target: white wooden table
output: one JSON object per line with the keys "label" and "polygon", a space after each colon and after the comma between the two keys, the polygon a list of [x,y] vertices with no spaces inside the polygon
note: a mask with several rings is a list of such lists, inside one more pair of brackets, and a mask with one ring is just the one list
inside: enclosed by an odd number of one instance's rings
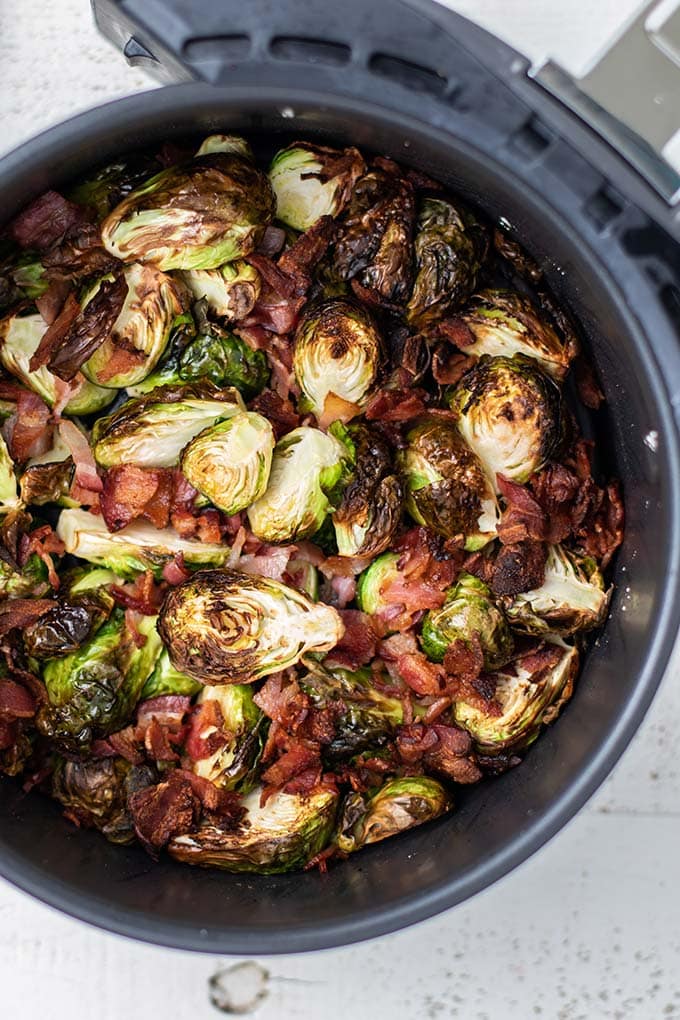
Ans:
{"label": "white wooden table", "polygon": [[[680,717],[679,653],[677,649],[658,696],[637,737],[603,788],[562,833],[521,868],[469,903],[407,931],[356,947],[296,957],[271,958],[223,979],[240,1002],[262,992],[254,1012],[258,1020],[346,1020],[419,1018],[586,1020],[660,1020],[680,1016],[680,785],[678,770],[678,721]],[[53,912],[0,881],[0,1017],[55,1020],[148,1020],[150,1016],[197,1020],[220,1016],[210,1001],[209,978],[239,962],[156,949],[103,933]],[[0,151],[76,111],[153,85],[96,36],[85,0],[0,0]],[[450,6],[472,16],[533,58],[548,52],[577,70],[637,3],[633,0],[454,0]]]}

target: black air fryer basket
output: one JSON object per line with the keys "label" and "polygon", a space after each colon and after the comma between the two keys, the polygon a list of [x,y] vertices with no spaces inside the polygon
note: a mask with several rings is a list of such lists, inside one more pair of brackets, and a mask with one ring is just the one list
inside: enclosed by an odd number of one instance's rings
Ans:
{"label": "black air fryer basket", "polygon": [[192,869],[165,859],[154,865],[139,848],[111,847],[96,833],[75,830],[60,817],[58,806],[0,778],[0,872],[26,891],[75,916],[128,935],[171,946],[234,953],[290,952],[337,945],[388,932],[452,906],[496,880],[540,847],[575,813],[606,776],[634,734],[656,690],[672,648],[679,616],[680,483],[678,425],[680,382],[680,210],[680,178],[658,153],[673,128],[673,102],[680,94],[678,12],[649,35],[643,17],[633,23],[592,73],[578,83],[549,63],[532,78],[527,61],[490,35],[428,0],[346,0],[338,6],[321,0],[254,0],[241,4],[196,0],[92,0],[98,25],[134,63],[177,85],[111,103],[53,128],[0,161],[3,218],[9,218],[32,198],[127,150],[217,131],[244,133],[267,152],[298,137],[360,147],[424,169],[496,219],[503,217],[544,269],[548,283],[578,319],[608,401],[591,423],[607,458],[604,471],[623,480],[627,519],[626,540],[616,559],[611,617],[587,657],[573,702],[514,771],[462,792],[452,816],[365,850],[324,875],[242,876]]}

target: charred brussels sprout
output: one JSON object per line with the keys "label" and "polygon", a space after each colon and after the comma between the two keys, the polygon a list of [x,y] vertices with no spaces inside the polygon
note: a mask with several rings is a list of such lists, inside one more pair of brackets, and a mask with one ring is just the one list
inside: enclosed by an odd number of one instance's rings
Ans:
{"label": "charred brussels sprout", "polygon": [[77,569],[62,579],[57,605],[23,630],[23,643],[27,654],[36,659],[60,658],[78,650],[99,628],[108,618],[114,608],[115,602],[108,589],[109,585],[121,581],[114,573],[105,569],[88,567]]}
{"label": "charred brussels sprout", "polygon": [[248,159],[237,153],[213,152],[197,157],[182,165],[168,168],[155,175],[123,199],[104,220],[101,231],[103,246],[114,256],[126,262],[136,261],[153,263],[163,270],[211,269],[244,256],[254,249],[274,214],[275,200],[267,177]]}
{"label": "charred brussels sprout", "polygon": [[20,598],[45,595],[50,590],[47,568],[43,562],[36,554],[32,554],[21,568],[0,558],[0,598]]}
{"label": "charred brussels sprout", "polygon": [[[247,793],[256,784],[256,768],[262,753],[266,732],[266,719],[253,700],[253,690],[249,685],[228,684],[204,687],[197,701],[197,718],[201,720],[201,707],[213,701],[218,708],[218,716],[222,721],[224,741],[214,753],[193,763],[193,771],[223,789]],[[207,731],[199,731],[199,738],[208,739],[215,731],[214,723],[208,723]]]}
{"label": "charred brussels sprout", "polygon": [[199,334],[187,346],[180,355],[178,365],[178,377],[185,381],[206,379],[220,387],[231,386],[236,387],[246,401],[257,394],[267,385],[270,373],[265,352],[251,348],[242,340],[208,320],[204,312],[203,303],[199,302],[194,306]]}
{"label": "charred brussels sprout", "polygon": [[0,512],[4,509],[12,508],[17,506],[19,502],[17,491],[17,481],[14,469],[14,464],[6,445],[4,438],[0,434]]}
{"label": "charred brussels sprout", "polygon": [[563,379],[576,352],[574,344],[563,342],[549,323],[540,317],[530,302],[519,294],[504,290],[484,290],[475,295],[460,314],[460,318],[469,331],[471,342],[465,344],[464,351],[466,355],[480,356],[485,355],[511,357],[520,354],[536,359],[543,370],[558,380]]}
{"label": "charred brussels sprout", "polygon": [[185,863],[217,868],[232,872],[250,872],[262,874],[275,874],[301,869],[327,846],[332,834],[338,799],[336,792],[321,788],[308,795],[299,795],[277,792],[268,797],[264,805],[260,803],[261,790],[257,788],[243,798],[242,804],[246,809],[245,818],[235,830],[225,832],[219,827],[204,823],[197,832],[176,836],[169,842],[168,851],[172,857]]}
{"label": "charred brussels sprout", "polygon": [[315,604],[299,592],[279,582],[258,576],[250,576],[230,570],[199,572],[167,593],[159,617],[159,631],[175,668],[207,684],[247,683],[295,664],[304,653],[328,651],[340,640],[344,629],[338,612],[323,603]]}
{"label": "charred brussels sprout", "polygon": [[133,766],[122,758],[96,758],[85,761],[59,761],[52,775],[52,796],[66,808],[70,817],[76,819],[80,825],[97,828],[111,843],[122,845],[132,843],[135,837],[134,826],[127,807],[128,797],[156,781],[154,771],[149,765]]}
{"label": "charred brussels sprout", "polygon": [[564,424],[560,390],[551,378],[540,371],[535,360],[517,354],[512,359],[503,357],[492,358],[484,357],[463,377],[450,398],[450,405],[458,417],[458,427],[469,447],[475,452],[493,485],[497,487],[497,474],[520,484],[525,482],[558,452],[564,436]]}
{"label": "charred brussels sprout", "polygon": [[595,628],[604,622],[611,592],[605,589],[603,578],[595,560],[589,557],[579,556],[558,545],[548,546],[545,568],[545,578],[541,587],[504,600],[505,613],[514,627],[526,633],[537,635],[550,632],[566,636]]}
{"label": "charred brussels sprout", "polygon": [[25,505],[31,505],[40,506],[53,503],[63,507],[74,507],[78,505],[77,501],[70,498],[70,493],[75,471],[73,459],[67,455],[64,459],[32,464],[29,464],[20,477],[20,489],[21,499]]}
{"label": "charred brussels sprout", "polygon": [[320,665],[313,665],[307,674],[300,678],[300,687],[309,697],[315,708],[329,711],[330,716],[333,720],[334,732],[332,739],[323,746],[324,757],[330,764],[350,757],[363,751],[382,746],[404,720],[404,707],[402,701],[380,691],[373,683],[374,677],[370,668],[361,669],[354,672],[339,668],[325,668]]}
{"label": "charred brussels sprout", "polygon": [[356,599],[359,609],[370,615],[377,615],[390,604],[383,599],[382,591],[401,578],[398,566],[400,558],[399,554],[391,552],[385,552],[374,560],[366,570],[361,573],[357,582]]}
{"label": "charred brussels sprout", "polygon": [[134,154],[109,164],[90,177],[80,182],[69,194],[70,200],[95,210],[99,221],[103,220],[115,205],[119,202],[135,188],[142,184],[161,169],[161,165],[155,158],[142,154]]}
{"label": "charred brussels sprout", "polygon": [[254,412],[242,412],[201,432],[185,448],[181,456],[181,470],[190,484],[227,515],[233,515],[243,510],[263,495],[267,486],[275,443],[272,427],[265,418]]}
{"label": "charred brussels sprout", "polygon": [[146,639],[140,649],[126,627],[124,611],[117,609],[95,635],[76,651],[66,657],[47,661],[42,669],[48,702],[39,710],[38,725],[41,732],[66,751],[86,752],[94,738],[105,736],[122,727],[130,718],[162,647],[156,628],[156,617],[142,617],[137,625],[138,632]]}
{"label": "charred brussels sprout", "polygon": [[[65,385],[45,365],[32,372],[29,364],[47,328],[42,316],[37,314],[23,315],[17,313],[9,316],[0,322],[0,361],[5,369],[38,395],[51,407],[58,402]],[[81,376],[82,384],[69,400],[64,410],[68,414],[89,414],[103,409],[115,398],[115,391],[95,385]]]}
{"label": "charred brussels sprout", "polygon": [[274,452],[268,486],[263,496],[248,508],[248,517],[251,530],[261,541],[282,542],[309,537],[318,531],[331,507],[329,496],[340,481],[346,468],[347,452],[343,444],[333,436],[310,427],[302,426],[290,432],[277,443]]}
{"label": "charred brussels sprout", "polygon": [[260,277],[256,269],[243,260],[237,260],[214,269],[186,271],[183,275],[184,281],[197,300],[204,299],[213,314],[228,321],[240,320],[248,315],[254,306],[260,294],[261,284]]}
{"label": "charred brussels sprout", "polygon": [[538,735],[542,725],[553,721],[571,696],[578,669],[578,651],[557,638],[551,638],[538,650],[513,661],[511,670],[488,674],[495,683],[495,697],[487,711],[463,701],[457,701],[453,707],[455,722],[470,733],[479,753],[491,754],[526,748]]}
{"label": "charred brussels sprout", "polygon": [[104,566],[124,578],[150,569],[159,580],[164,566],[181,554],[186,566],[219,566],[229,557],[229,546],[181,538],[173,528],[159,529],[145,522],[136,521],[113,533],[109,532],[102,518],[81,509],[66,509],[61,512],[57,526],[57,534],[64,543],[67,552],[91,563]]}
{"label": "charred brussels sprout", "polygon": [[[83,374],[95,385],[113,388],[121,388],[139,383],[155,368],[167,345],[175,320],[183,311],[183,292],[174,279],[151,266],[134,263],[123,270],[127,291],[123,305],[110,333],[82,367]],[[83,308],[94,298],[104,278],[87,293]]]}
{"label": "charred brussels sprout", "polygon": [[168,694],[184,695],[192,697],[201,691],[203,687],[199,682],[176,669],[172,664],[167,650],[163,649],[158,658],[153,671],[146,683],[140,697],[140,701],[146,700]]}
{"label": "charred brussels sprout", "polygon": [[44,274],[44,267],[37,257],[29,253],[24,253],[16,259],[11,274],[15,285],[26,299],[34,301],[45,293],[49,286],[49,281]]}
{"label": "charred brussels sprout", "polygon": [[245,406],[238,392],[232,389],[219,390],[210,384],[159,387],[146,396],[130,399],[108,416],[97,420],[92,432],[92,447],[95,459],[101,467],[108,468],[123,464],[132,463],[144,467],[175,467],[179,462],[181,451],[195,436],[206,428],[245,410]]}
{"label": "charred brussels sprout", "polygon": [[344,430],[345,443],[352,449],[352,477],[343,493],[341,501],[332,518],[339,554],[351,556],[375,556],[387,549],[401,518],[403,492],[401,483],[393,472],[393,456],[388,444],[377,431],[364,424],[354,424]]}
{"label": "charred brussels sprout", "polygon": [[341,299],[329,299],[308,308],[303,314],[296,331],[293,364],[296,377],[305,398],[305,407],[321,418],[327,399],[334,396],[359,408],[365,401],[376,380],[381,361],[381,339],[367,312],[352,302]]}
{"label": "charred brussels sprout", "polygon": [[406,434],[406,447],[398,453],[406,489],[406,508],[415,521],[448,538],[463,536],[466,550],[479,549],[495,537],[499,514],[498,503],[480,459],[466,443],[453,422],[444,417],[430,416],[419,420]]}
{"label": "charred brussels sprout", "polygon": [[511,632],[503,614],[493,602],[487,585],[472,575],[462,572],[455,585],[447,592],[445,604],[438,609],[430,610],[423,621],[421,643],[427,657],[441,663],[449,646],[459,640],[469,644],[471,635],[476,635],[479,639],[484,656],[484,670],[494,670],[506,664],[512,655],[514,643]]}
{"label": "charred brussels sprout", "polygon": [[436,818],[452,809],[452,802],[446,790],[438,781],[426,776],[411,776],[389,780],[373,795],[351,793],[346,796],[342,806],[335,842],[340,851],[349,854],[369,844],[378,842]]}
{"label": "charred brussels sprout", "polygon": [[420,330],[435,323],[467,298],[474,288],[477,276],[487,249],[488,239],[484,230],[469,212],[441,199],[426,198],[423,202],[418,216],[415,241],[416,277],[407,308],[407,320]]}
{"label": "charred brussels sprout", "polygon": [[269,179],[276,197],[276,217],[287,225],[299,231],[306,231],[325,215],[334,217],[346,206],[356,182],[366,167],[361,154],[354,148],[339,150],[303,142],[294,142],[274,156],[269,171]]}

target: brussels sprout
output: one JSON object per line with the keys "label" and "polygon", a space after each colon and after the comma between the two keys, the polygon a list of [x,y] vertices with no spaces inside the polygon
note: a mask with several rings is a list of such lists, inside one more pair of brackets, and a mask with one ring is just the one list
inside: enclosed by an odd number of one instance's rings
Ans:
{"label": "brussels sprout", "polygon": [[47,567],[36,554],[32,554],[20,570],[16,568],[11,564],[0,558],[0,598],[20,598],[44,595],[50,588]]}
{"label": "brussels sprout", "polygon": [[327,846],[332,833],[338,797],[332,790],[320,788],[308,795],[296,795],[277,792],[268,797],[264,805],[260,804],[261,788],[256,788],[244,797],[242,803],[247,813],[237,829],[228,832],[204,822],[197,832],[175,836],[168,845],[168,852],[172,857],[185,863],[218,868],[228,871],[273,874],[301,869]]}
{"label": "brussels sprout", "polygon": [[505,357],[492,358],[485,356],[463,376],[450,398],[450,406],[458,414],[458,427],[465,440],[480,460],[491,483],[497,488],[497,474],[521,484],[542,468],[549,459],[557,454],[563,439],[565,426],[560,392],[553,380],[539,369],[535,360],[519,354],[510,359]]}
{"label": "brussels sprout", "polygon": [[205,270],[190,270],[183,273],[183,279],[196,299],[205,299],[211,312],[228,321],[241,320],[250,313],[260,295],[261,279],[256,269],[243,260],[237,260],[215,269]]}
{"label": "brussels sprout", "polygon": [[489,589],[485,583],[472,575],[462,572],[454,586],[448,590],[444,605],[427,613],[424,619],[421,636],[421,644],[427,656],[435,662],[442,662],[449,646],[459,639],[469,644],[470,638],[473,634],[479,638],[484,656],[484,670],[493,670],[505,665],[512,656],[514,644],[511,632],[503,614],[492,601]]}
{"label": "brussels sprout", "polygon": [[478,456],[467,444],[452,421],[441,416],[429,416],[418,420],[406,435],[406,447],[397,454],[406,486],[406,508],[416,522],[447,538],[463,537],[466,550],[478,550],[495,537],[500,512],[493,489]]}
{"label": "brussels sprout", "polygon": [[138,520],[113,533],[109,532],[102,518],[81,509],[66,509],[61,512],[56,530],[64,544],[67,552],[91,563],[107,567],[124,578],[151,569],[158,580],[162,575],[163,567],[181,553],[187,566],[219,566],[228,558],[230,550],[226,545],[208,543],[181,538],[173,528],[157,529],[152,525]]}
{"label": "brussels sprout", "polygon": [[197,157],[183,165],[170,167],[155,175],[127,196],[104,220],[101,233],[104,247],[114,256],[126,262],[134,261],[151,262],[163,270],[211,269],[249,254],[256,246],[274,213],[275,201],[268,179],[251,161],[235,153],[214,152]]}
{"label": "brussels sprout", "polygon": [[24,253],[16,259],[12,273],[13,281],[26,299],[34,301],[45,293],[49,287],[49,281],[44,274],[44,267],[37,257],[29,253]]}
{"label": "brussels sprout", "polygon": [[603,623],[607,612],[611,591],[605,590],[603,577],[594,559],[573,553],[558,545],[552,545],[547,548],[544,582],[541,587],[503,600],[504,609],[513,626],[524,633],[539,634],[550,632],[565,636],[592,629]]}
{"label": "brussels sprout", "polygon": [[401,483],[393,472],[392,453],[387,443],[377,431],[364,424],[353,424],[340,432],[335,425],[331,430],[352,449],[352,477],[332,518],[339,554],[350,556],[376,556],[388,547],[400,520],[403,492]]}
{"label": "brussels sprout", "polygon": [[216,134],[208,136],[204,139],[196,153],[196,157],[217,152],[236,154],[246,158],[252,161],[254,156],[251,146],[243,137],[233,135]]}
{"label": "brussels sprout", "polygon": [[14,469],[14,464],[10,455],[3,437],[0,434],[0,512],[5,509],[15,507],[20,503],[17,493],[17,481]]}
{"label": "brussels sprout", "polygon": [[100,466],[107,468],[122,464],[131,463],[144,467],[173,467],[178,464],[181,452],[191,439],[206,428],[245,410],[245,406],[238,392],[232,389],[218,390],[209,383],[176,387],[160,387],[148,395],[128,400],[110,415],[96,421],[92,435],[92,446],[95,459]]}
{"label": "brussels sprout", "polygon": [[198,302],[194,307],[199,335],[181,352],[178,363],[178,374],[180,379],[187,381],[207,379],[219,387],[232,386],[237,388],[244,399],[250,399],[261,391],[269,381],[270,371],[265,352],[251,348],[242,340],[208,320],[202,308],[203,302]]}
{"label": "brussels sprout", "polygon": [[305,142],[295,142],[275,154],[269,170],[269,178],[276,197],[276,217],[287,225],[299,231],[306,231],[325,215],[335,217],[346,205],[357,181],[366,168],[361,154],[354,148],[338,150]]}
{"label": "brussels sprout", "polygon": [[158,658],[155,666],[140,695],[140,702],[149,699],[168,694],[174,694],[192,697],[202,690],[203,686],[197,681],[178,670],[172,665],[167,650],[163,649]]}
{"label": "brussels sprout", "polygon": [[180,462],[182,472],[191,485],[229,516],[239,513],[264,494],[269,477],[275,441],[273,430],[267,419],[255,412],[244,411],[199,433],[184,449]]}
{"label": "brussels sprout", "polygon": [[[175,280],[151,266],[134,263],[124,268],[123,275],[128,289],[123,305],[110,333],[82,367],[83,374],[94,384],[111,388],[122,388],[140,382],[153,370],[166,348],[174,322],[183,312],[183,293]],[[94,297],[106,277],[102,277],[87,294],[82,304],[84,309]]]}
{"label": "brussels sprout", "polygon": [[68,810],[69,817],[76,820],[80,824],[96,828],[112,843],[122,845],[132,843],[135,837],[134,826],[127,807],[128,796],[155,782],[156,778],[152,767],[147,765],[133,766],[122,758],[97,758],[84,761],[59,760],[52,774],[51,795]]}
{"label": "brussels sprout", "polygon": [[381,361],[381,339],[367,312],[351,301],[340,299],[330,299],[307,307],[296,330],[293,363],[296,378],[305,397],[304,408],[312,411],[319,419],[322,415],[327,398],[333,395],[359,407],[364,403],[376,379]]}
{"label": "brussels sprout", "polygon": [[57,605],[24,629],[23,634],[24,648],[28,655],[36,659],[60,658],[74,652],[90,638],[109,617],[115,605],[115,601],[108,589],[109,584],[120,582],[120,578],[110,571],[99,568],[84,567],[76,570],[62,578]]}
{"label": "brussels sprout", "polygon": [[248,508],[248,517],[251,530],[261,541],[280,542],[306,538],[318,531],[331,507],[329,496],[343,477],[347,458],[347,451],[343,444],[333,436],[307,426],[300,426],[284,436],[275,446],[268,486],[263,496]]}
{"label": "brussels sprout", "polygon": [[[23,315],[17,313],[9,316],[0,322],[0,361],[5,369],[38,395],[52,408],[63,392],[64,384],[45,365],[31,372],[29,364],[47,328],[42,316],[37,314]],[[65,414],[86,414],[101,410],[113,400],[115,393],[83,379],[82,384],[66,405]]]}
{"label": "brussels sprout", "polygon": [[116,609],[95,635],[77,650],[66,657],[47,661],[42,670],[48,701],[39,711],[37,722],[39,730],[63,749],[72,752],[86,752],[94,738],[105,736],[124,726],[131,716],[162,647],[156,628],[156,617],[143,616],[137,624],[137,629],[146,639],[142,647],[138,647],[126,626],[124,610]]}
{"label": "brussels sprout", "polygon": [[495,683],[494,707],[486,712],[481,708],[458,700],[453,707],[454,721],[470,733],[479,752],[485,754],[493,754],[527,747],[538,735],[542,724],[551,723],[571,696],[578,669],[579,656],[576,649],[566,644],[557,637],[551,637],[541,650],[516,659],[508,671],[501,670],[488,675]]}
{"label": "brussels sprout", "polygon": [[62,460],[43,463],[28,466],[20,478],[20,492],[23,503],[27,505],[43,506],[49,504],[56,504],[63,507],[74,507],[80,504],[69,496],[75,472],[75,464],[70,456]]}
{"label": "brussels sprout", "polygon": [[359,609],[370,615],[377,615],[389,605],[383,598],[382,591],[401,578],[398,566],[401,555],[391,552],[385,552],[374,560],[367,569],[362,572],[357,580],[356,601]]}
{"label": "brussels sprout", "polygon": [[485,232],[469,212],[441,199],[427,198],[422,203],[417,222],[415,243],[416,277],[407,308],[407,320],[419,330],[436,323],[467,298],[475,286],[476,278],[486,253],[488,240]]}
{"label": "brussels sprout", "polygon": [[381,692],[373,683],[374,677],[370,668],[363,668],[353,672],[340,668],[326,668],[319,664],[310,664],[310,671],[299,679],[300,688],[309,696],[316,709],[331,709],[330,716],[333,720],[334,732],[332,740],[324,745],[324,758],[331,764],[369,749],[381,747],[404,721],[404,707],[402,701]]}
{"label": "brussels sprout", "polygon": [[70,192],[67,197],[72,201],[80,205],[88,206],[96,212],[98,221],[102,220],[120,200],[162,168],[160,164],[154,157],[139,153],[127,156],[103,167],[92,176],[80,181]]}
{"label": "brussels sprout", "polygon": [[231,570],[205,570],[167,592],[159,617],[159,631],[175,667],[207,684],[248,683],[293,665],[306,653],[329,651],[341,639],[344,628],[337,611],[322,603],[314,603],[298,591],[272,579],[247,575]]}
{"label": "brussels sprout", "polygon": [[475,294],[459,317],[471,333],[472,342],[465,344],[464,351],[466,355],[480,356],[484,355],[512,357],[518,353],[537,360],[542,370],[559,380],[564,379],[575,352],[573,345],[564,343],[549,323],[541,318],[531,303],[521,295],[508,290],[485,290]]}
{"label": "brussels sprout", "polygon": [[[211,756],[195,761],[192,766],[194,772],[221,788],[246,793],[253,788],[257,779],[256,771],[262,752],[266,735],[266,718],[254,702],[252,687],[240,684],[227,684],[204,687],[197,701],[198,707],[212,701],[218,704],[223,723],[225,742]],[[213,725],[208,733],[201,732],[200,736],[205,739],[214,729]]]}
{"label": "brussels sprout", "polygon": [[427,776],[409,776],[389,780],[373,795],[350,792],[343,801],[335,842],[340,851],[347,854],[354,852],[369,844],[378,842],[436,818],[451,810],[453,806],[449,794],[439,782]]}

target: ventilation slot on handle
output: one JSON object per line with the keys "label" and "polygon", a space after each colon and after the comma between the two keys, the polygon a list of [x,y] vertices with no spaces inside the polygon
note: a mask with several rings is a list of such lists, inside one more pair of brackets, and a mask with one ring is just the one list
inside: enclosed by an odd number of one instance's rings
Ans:
{"label": "ventilation slot on handle", "polygon": [[423,92],[439,97],[446,95],[450,91],[448,79],[435,70],[406,60],[402,58],[379,52],[371,56],[368,65],[370,70],[383,77],[390,79],[411,90]]}
{"label": "ventilation slot on handle", "polygon": [[338,42],[311,38],[287,36],[277,36],[271,40],[269,48],[272,55],[279,59],[305,63],[318,64],[330,66],[343,66],[349,63],[351,56],[351,49],[349,45]]}
{"label": "ventilation slot on handle", "polygon": [[249,56],[251,45],[250,36],[243,34],[229,35],[200,38],[196,37],[189,40],[185,43],[182,52],[182,56],[192,63],[200,63],[223,60],[228,61],[243,60]]}

